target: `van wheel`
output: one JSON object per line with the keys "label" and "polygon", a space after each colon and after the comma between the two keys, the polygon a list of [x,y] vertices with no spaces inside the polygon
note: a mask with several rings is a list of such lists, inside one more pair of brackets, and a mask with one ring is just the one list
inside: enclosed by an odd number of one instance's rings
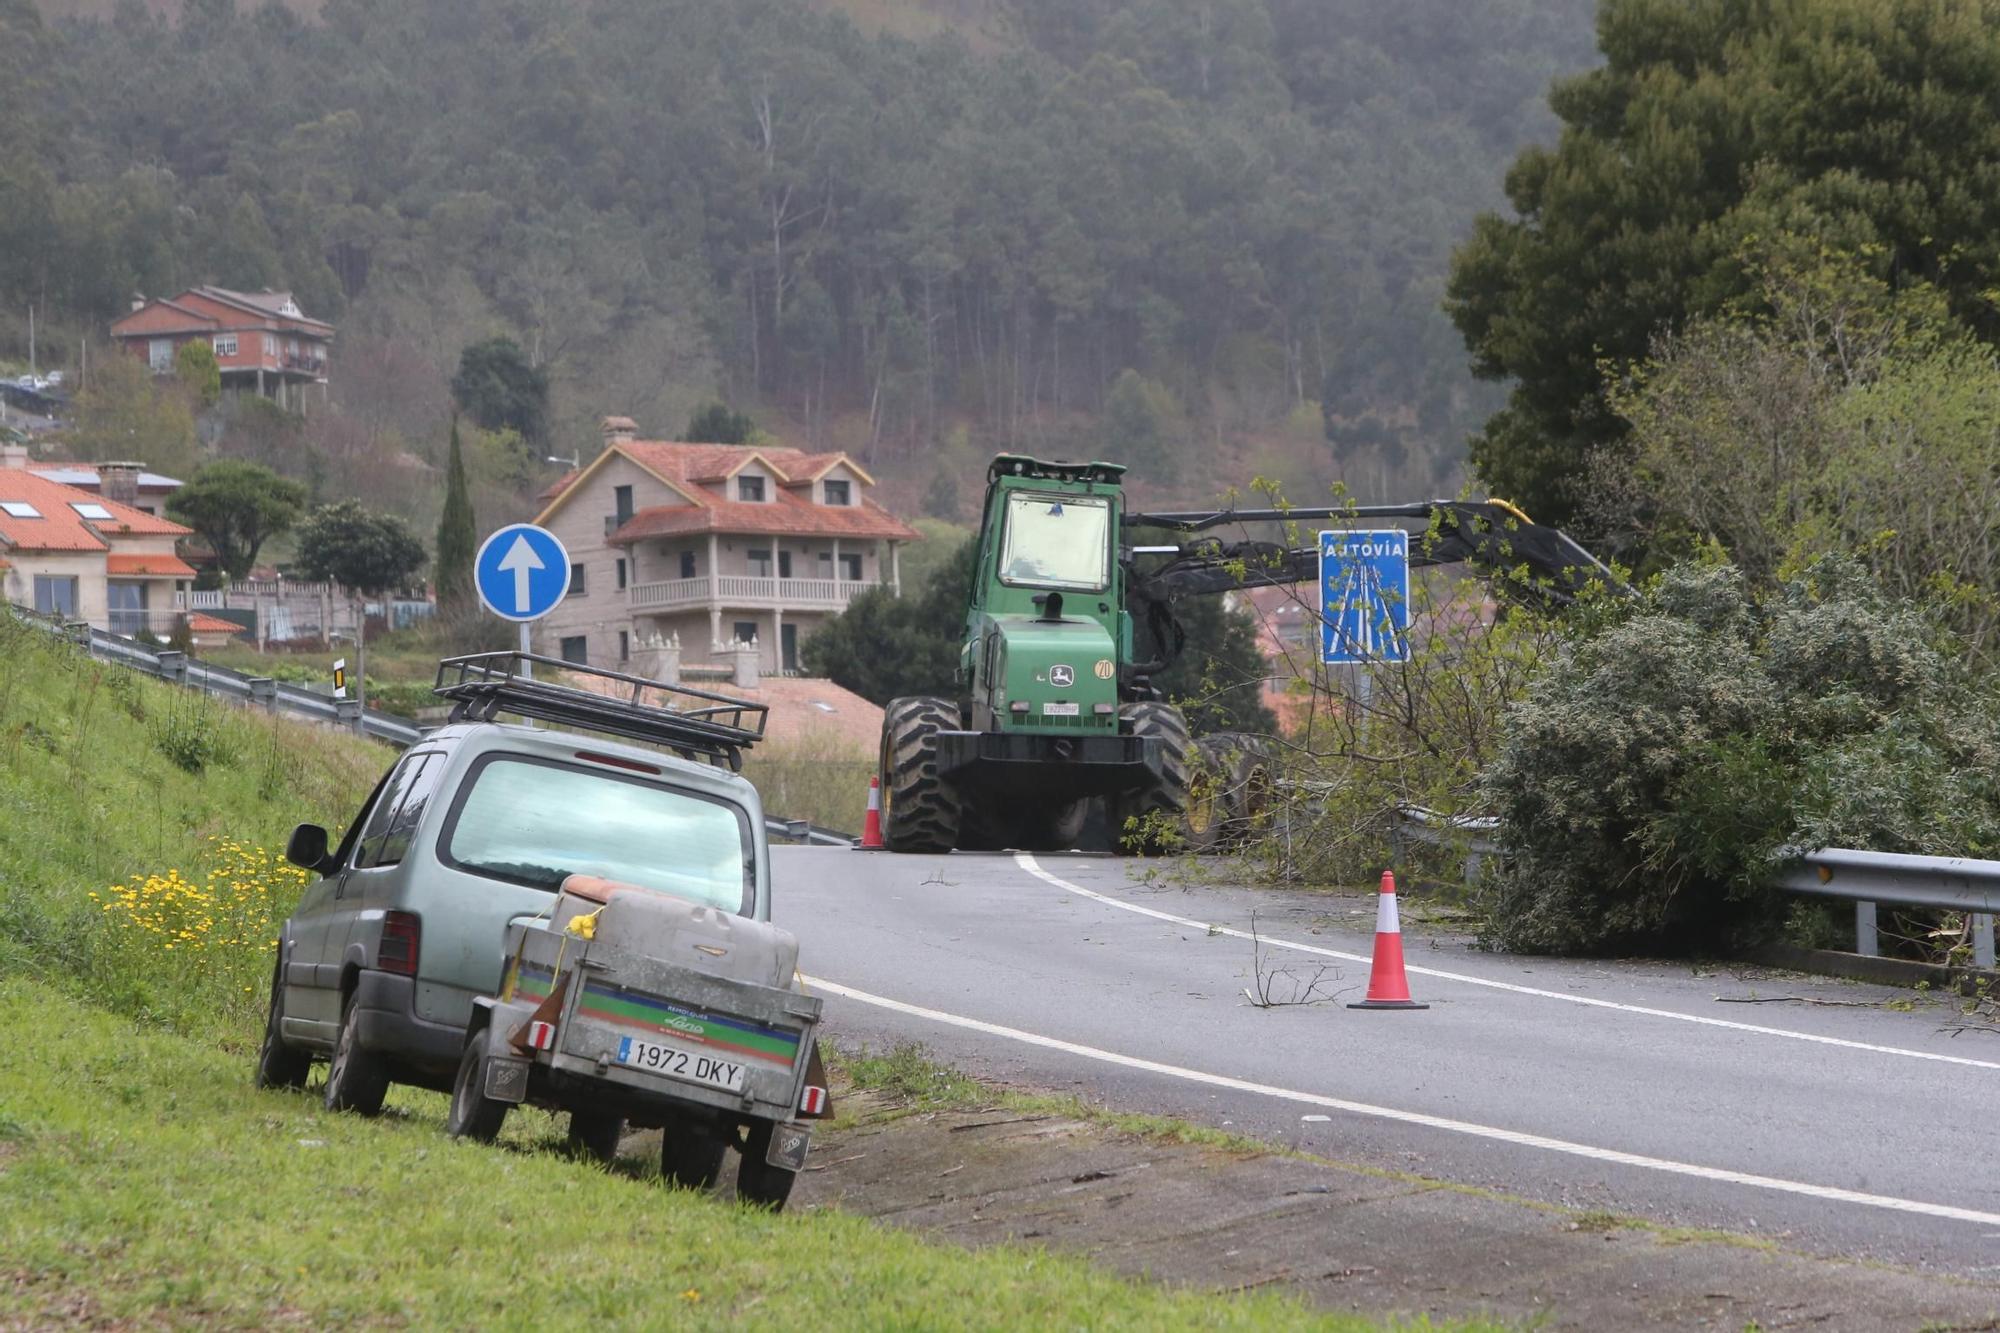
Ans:
{"label": "van wheel", "polygon": [[358,1006],[351,992],[344,1002],[340,1029],[330,1064],[324,1091],[324,1106],[329,1111],[351,1111],[371,1118],[380,1112],[391,1082],[379,1058],[361,1048],[358,1033]]}
{"label": "van wheel", "polygon": [[700,1190],[712,1189],[719,1179],[727,1144],[724,1135],[713,1125],[704,1122],[683,1120],[669,1123],[664,1131],[662,1153],[662,1177],[680,1187]]}
{"label": "van wheel", "polygon": [[489,1144],[498,1136],[510,1104],[487,1097],[484,1092],[486,1075],[485,1038],[483,1030],[475,1030],[470,1034],[457,1071],[446,1123],[447,1133],[454,1138],[466,1138]]}
{"label": "van wheel", "polygon": [[310,1054],[286,1045],[282,1037],[282,954],[274,970],[266,1026],[257,1060],[254,1081],[259,1089],[300,1089],[306,1084],[312,1062]]}
{"label": "van wheel", "polygon": [[601,1112],[572,1111],[569,1120],[567,1145],[570,1152],[603,1163],[614,1161],[626,1125],[622,1116]]}
{"label": "van wheel", "polygon": [[737,1182],[737,1196],[740,1201],[779,1212],[788,1200],[796,1179],[796,1172],[769,1164],[766,1160],[775,1126],[772,1121],[756,1121],[750,1126],[742,1150]]}

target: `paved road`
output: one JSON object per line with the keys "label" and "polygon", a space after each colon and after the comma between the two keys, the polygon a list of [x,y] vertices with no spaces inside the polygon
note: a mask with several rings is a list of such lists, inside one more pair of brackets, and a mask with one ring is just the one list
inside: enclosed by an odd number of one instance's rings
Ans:
{"label": "paved road", "polygon": [[942,1060],[986,1077],[1081,1093],[1116,1108],[1182,1116],[1352,1162],[1402,1169],[1569,1205],[1638,1214],[1670,1224],[1756,1233],[1805,1250],[1925,1266],[1988,1282],[2000,1277],[1999,1037],[1944,1035],[1945,1010],[1717,1003],[1717,996],[1802,995],[1843,1001],[1908,1000],[1910,994],[1824,981],[1696,974],[1685,966],[1560,961],[1479,954],[1455,940],[1406,934],[1420,1012],[1362,1013],[1340,1003],[1257,1009],[1242,994],[1261,972],[1279,989],[1312,979],[1360,995],[1370,950],[1373,915],[1365,900],[1142,881],[1146,865],[1103,858],[1005,855],[896,856],[831,849],[774,848],[777,919],[802,937],[802,967],[825,997],[835,1039],[876,1045],[921,1040]]}

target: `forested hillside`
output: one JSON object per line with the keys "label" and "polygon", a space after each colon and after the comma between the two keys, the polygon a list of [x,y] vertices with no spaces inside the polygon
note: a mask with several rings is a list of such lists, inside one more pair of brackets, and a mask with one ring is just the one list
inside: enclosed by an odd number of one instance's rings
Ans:
{"label": "forested hillside", "polygon": [[[510,334],[550,376],[553,428],[533,453],[592,449],[596,417],[617,411],[670,435],[701,401],[725,397],[775,433],[870,458],[900,500],[945,511],[971,499],[929,482],[1001,445],[1126,457],[1161,494],[1199,495],[1259,470],[1386,495],[1433,490],[1456,478],[1466,435],[1498,401],[1466,374],[1464,350],[1438,309],[1451,247],[1499,196],[1502,167],[1523,143],[1553,128],[1542,97],[1552,78],[1593,63],[1589,0],[878,0],[463,0],[449,5],[357,0],[253,8],[222,0],[160,4],[0,0],[0,356],[21,352],[31,301],[60,359],[124,308],[133,291],[165,294],[193,281],[295,290],[304,309],[337,322],[333,418],[307,424],[307,447],[350,460],[326,475],[367,486],[388,457],[439,460],[459,351],[485,337]],[[399,486],[383,503],[434,507],[433,488]]]}

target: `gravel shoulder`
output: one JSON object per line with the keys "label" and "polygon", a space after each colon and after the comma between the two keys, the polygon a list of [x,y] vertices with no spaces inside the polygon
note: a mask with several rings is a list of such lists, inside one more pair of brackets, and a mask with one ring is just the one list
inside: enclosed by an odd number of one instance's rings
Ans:
{"label": "gravel shoulder", "polygon": [[838,1089],[839,1121],[820,1132],[792,1207],[838,1209],[974,1248],[1013,1241],[1083,1255],[1125,1274],[1212,1290],[1282,1289],[1327,1309],[1381,1316],[1490,1317],[1510,1323],[1560,1329],[2000,1329],[2000,1283],[1970,1282],[1896,1268],[1791,1253],[1762,1240],[1663,1229],[1605,1213],[1575,1211],[1427,1179],[1238,1144],[1176,1142],[1157,1130],[1137,1134],[1085,1114],[1066,1114],[1018,1093],[995,1090],[989,1103],[934,1107],[889,1091]]}

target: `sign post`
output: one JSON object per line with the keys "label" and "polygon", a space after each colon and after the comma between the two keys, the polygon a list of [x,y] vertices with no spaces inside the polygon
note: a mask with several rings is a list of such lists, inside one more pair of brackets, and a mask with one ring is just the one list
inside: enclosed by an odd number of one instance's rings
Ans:
{"label": "sign post", "polygon": [[1370,692],[1369,665],[1380,662],[1400,663],[1409,661],[1409,535],[1401,529],[1326,531],[1320,532],[1321,647],[1323,664],[1354,666],[1356,704],[1365,714]]}
{"label": "sign post", "polygon": [[[531,624],[553,610],[566,594],[570,580],[570,556],[559,539],[545,529],[529,524],[512,524],[493,532],[480,546],[474,562],[474,584],[483,605],[494,614],[519,624],[519,647],[524,655],[531,651]],[[524,662],[523,667],[532,677],[532,664]]]}

